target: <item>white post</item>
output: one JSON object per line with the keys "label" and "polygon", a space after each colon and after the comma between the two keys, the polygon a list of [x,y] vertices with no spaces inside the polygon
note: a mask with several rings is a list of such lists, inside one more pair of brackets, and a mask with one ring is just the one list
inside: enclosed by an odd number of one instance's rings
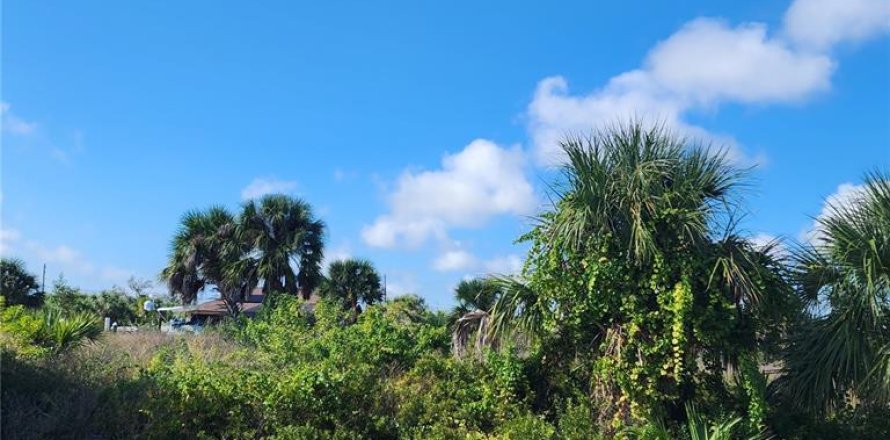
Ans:
{"label": "white post", "polygon": [[109,317],[105,317],[104,320],[104,331],[108,332],[111,328],[111,318]]}

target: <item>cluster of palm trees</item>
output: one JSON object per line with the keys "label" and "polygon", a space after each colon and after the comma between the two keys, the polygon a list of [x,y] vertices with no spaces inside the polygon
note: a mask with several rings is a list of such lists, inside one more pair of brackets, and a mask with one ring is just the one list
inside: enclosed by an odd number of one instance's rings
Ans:
{"label": "cluster of palm trees", "polygon": [[307,301],[314,292],[342,304],[344,309],[359,313],[363,304],[372,304],[384,298],[381,278],[371,262],[363,259],[342,259],[329,264],[327,277],[322,272],[322,268],[325,224],[313,215],[310,205],[302,200],[282,194],[274,194],[244,203],[238,216],[221,207],[212,207],[206,210],[187,212],[181,222],[181,228],[172,240],[172,251],[167,265],[161,272],[171,292],[185,303],[194,302],[201,291],[215,289],[226,303],[231,316],[237,316],[247,296],[256,288],[261,287],[264,294],[277,293],[298,295]]}
{"label": "cluster of palm trees", "polygon": [[185,214],[180,227],[172,242],[172,250],[167,265],[162,272],[171,292],[185,303],[193,302],[204,289],[216,289],[226,303],[231,315],[237,316],[246,297],[255,288],[261,286],[264,293],[278,292],[301,296],[307,300],[323,279],[321,269],[325,224],[313,215],[311,208],[305,201],[284,195],[267,195],[260,199],[246,202],[237,216],[219,205],[203,211],[192,211]]}

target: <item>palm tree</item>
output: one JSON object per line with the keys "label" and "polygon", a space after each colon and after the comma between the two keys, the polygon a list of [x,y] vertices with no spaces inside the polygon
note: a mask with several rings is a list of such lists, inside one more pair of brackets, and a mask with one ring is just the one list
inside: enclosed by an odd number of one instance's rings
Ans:
{"label": "palm tree", "polygon": [[[764,349],[759,333],[771,323],[787,319],[791,294],[775,255],[746,241],[736,230],[739,194],[745,172],[731,165],[723,151],[693,145],[658,126],[647,129],[637,122],[600,131],[590,137],[570,139],[562,144],[567,157],[560,180],[554,186],[554,206],[537,218],[537,225],[519,240],[530,243],[530,250],[522,276],[502,280],[501,294],[487,315],[478,317],[478,327],[487,329],[475,339],[491,346],[503,345],[504,338],[517,337],[538,343],[549,368],[560,371],[575,367],[578,359],[611,365],[596,372],[590,395],[604,402],[599,419],[608,421],[627,413],[634,404],[682,418],[683,404],[695,398],[700,387],[715,383],[744,357],[758,359]],[[659,372],[641,373],[637,365],[661,365]],[[461,337],[461,324],[454,330],[457,343]],[[759,374],[755,369],[736,374]],[[712,335],[710,328],[722,329]]]}
{"label": "palm tree", "polygon": [[459,282],[454,291],[455,297],[458,303],[452,312],[450,320],[452,324],[452,352],[457,357],[461,357],[472,351],[478,356],[482,355],[482,350],[487,347],[493,348],[497,346],[498,337],[491,334],[490,324],[491,320],[490,312],[500,294],[499,287],[492,279],[477,278]]}
{"label": "palm tree", "polygon": [[[324,226],[323,222],[314,218],[310,206],[302,200],[283,195],[268,195],[257,201],[249,201],[244,206],[238,222],[237,234],[239,242],[249,245],[256,257],[256,269],[258,277],[265,281],[264,293],[277,292],[284,292],[294,295],[300,294],[304,299],[308,299],[321,280],[321,262],[323,258],[323,244]],[[300,268],[295,274],[294,267]]]}
{"label": "palm tree", "polygon": [[469,280],[463,280],[459,282],[454,291],[455,297],[458,303],[454,311],[455,317],[459,317],[465,314],[476,310],[489,311],[497,298],[499,293],[498,286],[489,279],[478,278]]}
{"label": "palm tree", "polygon": [[329,267],[327,279],[323,283],[321,291],[323,296],[341,303],[345,309],[360,313],[360,303],[371,304],[381,300],[383,296],[380,277],[370,261],[361,259],[346,259],[332,262]]}
{"label": "palm tree", "polygon": [[473,352],[478,356],[482,355],[485,348],[498,348],[503,338],[512,337],[512,342],[524,345],[543,331],[543,322],[547,314],[552,312],[536,293],[520,277],[497,276],[480,280],[462,281],[455,290],[460,305],[454,310],[457,315],[452,330],[452,345],[453,353],[457,358]]}
{"label": "palm tree", "polygon": [[790,400],[818,413],[842,407],[852,394],[864,403],[886,404],[890,399],[890,176],[886,171],[867,174],[862,195],[846,203],[831,202],[828,215],[817,219],[818,234],[815,243],[801,247],[796,253],[796,281],[802,296],[809,306],[810,316],[793,338],[786,361],[786,374],[781,388]]}
{"label": "palm tree", "polygon": [[[553,210],[539,216],[537,228],[520,239],[526,241],[540,240],[543,248],[585,252],[590,249],[592,237],[609,252],[619,255],[631,266],[646,267],[657,256],[669,255],[672,247],[691,249],[710,262],[709,283],[727,289],[741,308],[752,307],[761,301],[765,287],[756,283],[763,277],[775,277],[779,264],[773,256],[774,243],[763,249],[758,249],[734,232],[736,197],[743,173],[729,164],[723,151],[686,145],[685,139],[675,137],[658,125],[648,130],[638,122],[603,130],[588,138],[570,138],[562,144],[568,160],[564,166],[562,183],[556,186],[556,202]],[[542,309],[538,307],[523,307],[522,303],[535,302],[532,289],[517,279],[506,278],[499,281],[512,293],[499,296],[500,309],[508,316],[524,310],[538,314]],[[509,319],[502,317],[503,323],[495,328],[506,329]],[[782,279],[770,279],[775,283],[782,283]]]}
{"label": "palm tree", "polygon": [[176,296],[185,304],[194,302],[201,291],[207,287],[216,287],[233,316],[237,315],[246,294],[257,282],[257,271],[249,255],[249,249],[237,240],[235,235],[236,225],[235,218],[224,208],[216,206],[203,211],[190,211],[183,216],[180,229],[174,237],[170,256],[161,276],[165,279],[172,294]]}

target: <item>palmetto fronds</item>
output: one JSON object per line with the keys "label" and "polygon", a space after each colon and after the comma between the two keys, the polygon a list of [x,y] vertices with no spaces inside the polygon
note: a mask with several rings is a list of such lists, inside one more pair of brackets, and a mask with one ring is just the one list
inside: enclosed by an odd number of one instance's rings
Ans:
{"label": "palmetto fronds", "polygon": [[498,345],[497,335],[491,333],[490,328],[491,319],[488,312],[481,310],[474,310],[463,315],[455,322],[452,334],[452,352],[454,356],[459,358],[464,357],[471,353],[481,356],[484,350],[488,348],[496,349]]}
{"label": "palmetto fronds", "polygon": [[173,238],[170,258],[161,275],[166,281],[171,292],[180,297],[184,303],[193,302],[201,290],[209,283],[214,283],[222,279],[223,267],[228,263],[224,249],[224,236],[230,234],[234,224],[234,219],[224,208],[216,206],[203,211],[189,211],[182,217],[180,229]]}
{"label": "palmetto fronds", "polygon": [[514,343],[526,343],[542,333],[545,316],[550,312],[540,300],[540,296],[533,292],[522,280],[512,277],[495,277],[479,281],[485,283],[485,292],[494,293],[491,299],[481,301],[489,305],[488,309],[475,309],[462,314],[455,322],[452,333],[452,345],[455,356],[460,357],[473,352],[480,356],[485,349],[496,349],[507,340]]}
{"label": "palmetto fronds", "polygon": [[[583,245],[591,234],[610,235],[623,244],[627,258],[640,262],[647,262],[669,231],[694,243],[707,239],[711,223],[732,204],[731,196],[742,174],[729,166],[723,153],[697,147],[689,148],[683,139],[674,137],[661,126],[647,130],[640,124],[627,124],[600,132],[587,139],[571,139],[562,144],[568,159],[563,170],[567,187],[561,192],[555,215],[547,221],[547,229],[553,241],[575,247]],[[664,224],[663,219],[672,218],[673,224]]]}
{"label": "palmetto fronds", "polygon": [[[700,414],[693,405],[687,405],[686,409],[687,417],[687,428],[689,435],[689,440],[730,440],[742,438],[737,435],[736,432],[744,420],[739,417],[731,418],[715,421],[709,421]],[[754,434],[743,438],[746,440],[767,440],[769,437],[763,434]]]}
{"label": "palmetto fronds", "polygon": [[862,192],[857,197],[845,204],[835,202],[829,206],[829,215],[817,219],[816,243],[797,249],[795,276],[802,298],[809,303],[813,316],[793,338],[787,358],[787,374],[780,387],[792,401],[814,411],[828,410],[842,406],[851,393],[867,402],[887,402],[890,395],[890,371],[887,358],[890,341],[890,179],[886,173],[874,172],[866,177]]}
{"label": "palmetto fronds", "polygon": [[[258,276],[266,281],[265,292],[280,291],[295,295],[301,291],[305,299],[320,283],[320,264],[323,257],[323,244],[324,223],[314,218],[311,208],[305,201],[282,195],[268,195],[257,201],[250,201],[245,204],[239,218],[237,231],[238,241],[248,246],[256,255],[256,265]],[[293,267],[299,267],[298,271],[294,271]]]}
{"label": "palmetto fronds", "polygon": [[476,310],[490,310],[499,294],[499,287],[493,283],[489,279],[477,278],[478,279],[463,280],[459,282],[454,291],[455,298],[458,303],[456,310],[457,315],[462,315],[468,312]]}

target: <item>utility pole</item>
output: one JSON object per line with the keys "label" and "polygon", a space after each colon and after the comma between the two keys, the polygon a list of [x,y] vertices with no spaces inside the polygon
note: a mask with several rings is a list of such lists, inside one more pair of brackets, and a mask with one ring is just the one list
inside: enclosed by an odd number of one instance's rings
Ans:
{"label": "utility pole", "polygon": [[387,299],[387,287],[386,274],[384,274],[384,282],[383,297],[384,303]]}
{"label": "utility pole", "polygon": [[44,262],[43,267],[42,278],[41,287],[42,293],[45,297],[45,281],[46,269],[46,265]]}

